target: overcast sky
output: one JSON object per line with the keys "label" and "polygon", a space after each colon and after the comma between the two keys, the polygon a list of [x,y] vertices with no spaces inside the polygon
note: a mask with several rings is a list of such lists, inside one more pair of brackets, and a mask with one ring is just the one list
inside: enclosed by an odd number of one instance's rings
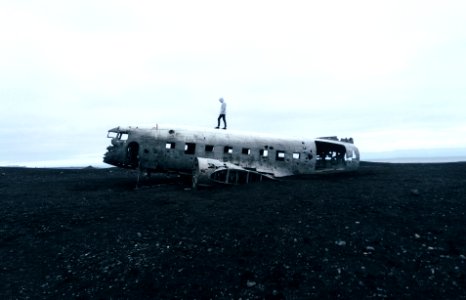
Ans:
{"label": "overcast sky", "polygon": [[353,137],[362,154],[405,149],[466,148],[466,1],[373,1],[153,1],[82,1],[0,1],[0,165],[17,165],[38,166],[68,164],[99,165],[108,145],[107,130],[117,126],[138,126],[168,123],[213,128],[219,111],[218,97],[224,97],[228,105],[227,118],[231,129],[313,138],[323,136]]}

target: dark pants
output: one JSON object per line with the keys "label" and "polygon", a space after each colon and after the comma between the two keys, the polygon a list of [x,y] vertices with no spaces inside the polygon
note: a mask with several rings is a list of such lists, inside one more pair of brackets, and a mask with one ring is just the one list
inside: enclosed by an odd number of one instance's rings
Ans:
{"label": "dark pants", "polygon": [[220,114],[218,118],[218,123],[217,127],[220,127],[220,123],[221,119],[223,119],[224,127],[225,129],[227,126],[226,119],[226,115],[224,114]]}

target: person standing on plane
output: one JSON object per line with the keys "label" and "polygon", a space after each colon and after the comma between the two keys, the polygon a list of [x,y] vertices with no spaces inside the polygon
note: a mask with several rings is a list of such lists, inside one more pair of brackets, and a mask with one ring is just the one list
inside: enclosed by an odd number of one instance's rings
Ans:
{"label": "person standing on plane", "polygon": [[220,112],[217,122],[218,120],[218,124],[216,128],[217,129],[221,128],[220,127],[220,123],[221,119],[223,119],[224,127],[221,129],[227,129],[226,114],[226,103],[223,98],[220,98],[219,101],[221,104]]}

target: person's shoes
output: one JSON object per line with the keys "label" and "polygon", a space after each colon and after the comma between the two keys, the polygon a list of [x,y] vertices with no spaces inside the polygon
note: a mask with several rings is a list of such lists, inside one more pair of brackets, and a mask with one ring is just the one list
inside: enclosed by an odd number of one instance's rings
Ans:
{"label": "person's shoes", "polygon": [[225,130],[228,128],[225,127],[221,129]]}
{"label": "person's shoes", "polygon": [[215,129],[219,129],[219,126],[218,126],[216,127],[215,128]]}

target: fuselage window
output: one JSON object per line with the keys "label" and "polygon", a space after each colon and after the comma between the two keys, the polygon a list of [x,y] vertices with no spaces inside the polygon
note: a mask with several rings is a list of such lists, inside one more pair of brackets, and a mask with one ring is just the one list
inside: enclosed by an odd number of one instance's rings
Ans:
{"label": "fuselage window", "polygon": [[186,143],[185,146],[185,154],[195,154],[195,149],[196,144],[194,143]]}
{"label": "fuselage window", "polygon": [[263,157],[268,157],[268,150],[264,149],[261,149],[260,152],[260,156]]}
{"label": "fuselage window", "polygon": [[242,148],[242,154],[246,155],[250,155],[251,151],[249,148]]}
{"label": "fuselage window", "polygon": [[126,133],[120,133],[118,136],[119,139],[123,141],[126,141],[128,138],[128,134]]}
{"label": "fuselage window", "polygon": [[232,154],[233,152],[233,148],[230,146],[225,146],[224,149],[224,153],[228,154]]}
{"label": "fuselage window", "polygon": [[283,151],[278,151],[277,149],[276,156],[276,160],[279,161],[284,161],[285,159],[285,152]]}
{"label": "fuselage window", "polygon": [[212,145],[205,145],[205,152],[213,152],[214,150],[214,146]]}
{"label": "fuselage window", "polygon": [[294,152],[292,157],[294,158],[292,159],[300,159],[300,153]]}
{"label": "fuselage window", "polygon": [[167,142],[166,145],[166,149],[175,149],[175,147],[176,143],[172,142]]}

